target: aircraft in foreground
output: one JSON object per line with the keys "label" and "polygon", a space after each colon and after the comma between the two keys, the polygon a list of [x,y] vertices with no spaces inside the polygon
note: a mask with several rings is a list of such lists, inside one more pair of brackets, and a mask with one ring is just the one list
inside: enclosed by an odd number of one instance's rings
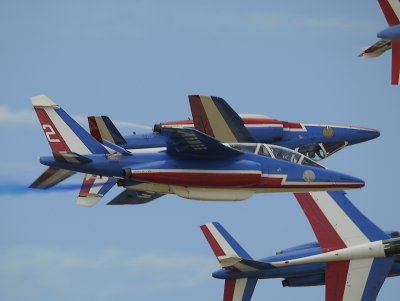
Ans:
{"label": "aircraft in foreground", "polygon": [[238,115],[223,98],[211,96],[189,95],[189,101],[193,119],[161,123],[154,126],[154,133],[122,136],[108,116],[92,116],[88,117],[90,132],[101,143],[104,139],[127,149],[134,149],[157,148],[165,147],[167,136],[158,134],[162,128],[176,127],[183,128],[194,128],[224,143],[267,143],[286,147],[297,151],[315,160],[323,159],[348,146],[374,139],[380,135],[379,131],[374,129],[351,126],[344,126],[320,124],[311,124],[281,121],[261,115]]}
{"label": "aircraft in foreground", "polygon": [[378,0],[385,17],[389,25],[389,27],[379,32],[377,36],[380,40],[371,46],[362,49],[362,53],[358,56],[366,58],[376,57],[382,55],[386,50],[392,49],[392,76],[391,83],[394,85],[399,85],[400,81],[400,2],[397,0]]}
{"label": "aircraft in foreground", "polygon": [[295,191],[335,190],[364,187],[364,182],[357,178],[329,170],[301,154],[289,149],[260,144],[255,146],[254,153],[242,152],[242,145],[228,146],[194,129],[165,128],[160,133],[166,136],[166,150],[141,153],[132,153],[121,147],[110,142],[99,143],[49,97],[44,95],[32,97],[32,103],[54,156],[40,157],[40,163],[49,166],[48,170],[31,185],[32,188],[49,188],[77,171],[86,174],[77,203],[87,206],[92,206],[115,184],[136,191],[132,194],[129,190],[123,192],[112,204],[120,204],[120,200],[130,199],[138,193],[147,194],[137,201],[142,203],[165,194],[175,194],[187,199],[232,201],[247,199],[255,193]]}
{"label": "aircraft in foreground", "polygon": [[254,260],[219,223],[215,222],[200,226],[222,268],[211,275],[216,278],[225,280],[224,301],[250,301],[258,279],[283,278],[282,285],[289,287],[298,287],[322,285],[326,286],[325,301],[375,301],[386,277],[400,276],[400,235],[398,231],[384,232],[369,220],[348,200],[343,191],[326,192],[294,193],[317,237],[318,243],[308,243],[277,252],[275,256]]}

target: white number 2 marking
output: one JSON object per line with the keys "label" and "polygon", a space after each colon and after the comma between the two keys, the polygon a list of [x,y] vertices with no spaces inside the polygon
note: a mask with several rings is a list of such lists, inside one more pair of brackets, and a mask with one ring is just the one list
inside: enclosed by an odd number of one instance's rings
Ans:
{"label": "white number 2 marking", "polygon": [[56,135],[56,134],[52,126],[48,124],[43,124],[42,127],[44,131],[48,141],[51,142],[59,142],[61,141],[57,138],[52,138],[52,136]]}

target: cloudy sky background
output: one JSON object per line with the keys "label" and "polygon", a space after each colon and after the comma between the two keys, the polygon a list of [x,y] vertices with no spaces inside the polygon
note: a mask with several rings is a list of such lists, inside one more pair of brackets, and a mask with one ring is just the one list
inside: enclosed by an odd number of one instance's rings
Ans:
{"label": "cloudy sky background", "polygon": [[[0,300],[28,300],[222,300],[223,282],[210,277],[218,265],[199,229],[201,223],[220,221],[254,258],[272,255],[276,250],[315,240],[311,228],[291,194],[263,194],[240,203],[216,203],[185,200],[175,196],[166,196],[146,205],[129,207],[105,206],[105,202],[120,192],[116,187],[96,207],[89,209],[76,206],[75,201],[78,190],[68,191],[66,186],[80,185],[81,177],[76,175],[62,186],[45,193],[25,188],[46,169],[38,163],[38,157],[50,151],[31,107],[29,96],[47,93],[83,124],[88,114],[108,114],[125,133],[146,131],[156,122],[180,119],[190,116],[187,94],[207,94],[224,97],[239,113],[260,113],[284,120],[367,126],[382,130],[380,139],[346,149],[323,163],[327,167],[363,178],[367,184],[362,190],[350,191],[348,195],[363,212],[384,229],[399,229],[398,171],[400,167],[398,134],[399,88],[390,86],[390,52],[377,59],[365,60],[357,58],[361,47],[376,42],[376,32],[388,26],[376,1],[250,1],[104,1],[54,1],[0,0],[0,133],[2,149],[0,160]],[[291,300],[295,299],[324,300],[324,288],[282,288],[279,280],[265,280],[258,283],[252,300]],[[387,279],[378,300],[394,300],[398,295],[399,279]]]}

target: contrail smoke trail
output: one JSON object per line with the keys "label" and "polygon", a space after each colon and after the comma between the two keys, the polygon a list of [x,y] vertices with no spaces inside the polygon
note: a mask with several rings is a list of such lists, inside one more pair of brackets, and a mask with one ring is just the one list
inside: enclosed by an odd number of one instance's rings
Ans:
{"label": "contrail smoke trail", "polygon": [[[80,190],[83,184],[59,184],[55,186],[48,189],[41,189],[29,188],[29,184],[24,183],[6,182],[2,182],[0,185],[0,196],[5,195],[21,195],[35,193],[35,194],[49,192],[63,191]],[[103,184],[93,184],[95,185],[90,185],[90,187],[95,187]]]}

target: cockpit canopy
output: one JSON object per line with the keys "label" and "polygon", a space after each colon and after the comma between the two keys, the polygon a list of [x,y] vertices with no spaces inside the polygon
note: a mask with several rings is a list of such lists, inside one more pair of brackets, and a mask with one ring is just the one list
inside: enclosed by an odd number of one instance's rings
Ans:
{"label": "cockpit canopy", "polygon": [[293,150],[283,147],[274,145],[257,143],[232,143],[227,145],[242,152],[252,153],[289,162],[297,164],[309,166],[326,169],[324,167],[302,154]]}

